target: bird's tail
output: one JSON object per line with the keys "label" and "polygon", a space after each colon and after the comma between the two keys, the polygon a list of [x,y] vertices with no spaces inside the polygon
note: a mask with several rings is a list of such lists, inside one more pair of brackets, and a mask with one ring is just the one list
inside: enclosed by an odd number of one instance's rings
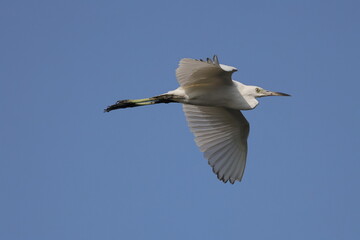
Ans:
{"label": "bird's tail", "polygon": [[134,107],[143,106],[161,103],[165,103],[178,102],[174,100],[174,95],[170,94],[164,94],[162,95],[161,95],[149,98],[142,99],[126,100],[120,100],[115,103],[115,104],[108,106],[105,110],[104,108],[104,112],[109,112],[113,110]]}

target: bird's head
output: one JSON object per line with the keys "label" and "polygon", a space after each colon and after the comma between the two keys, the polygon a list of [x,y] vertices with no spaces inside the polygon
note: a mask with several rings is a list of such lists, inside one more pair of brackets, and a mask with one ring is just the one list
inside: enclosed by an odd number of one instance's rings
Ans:
{"label": "bird's head", "polygon": [[274,92],[266,90],[260,87],[254,86],[252,86],[251,93],[255,98],[270,96],[290,96],[289,94],[278,92]]}

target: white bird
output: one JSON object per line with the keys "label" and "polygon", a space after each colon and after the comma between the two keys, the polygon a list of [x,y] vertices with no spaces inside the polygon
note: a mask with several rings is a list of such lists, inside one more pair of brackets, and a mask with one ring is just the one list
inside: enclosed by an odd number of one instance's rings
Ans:
{"label": "white bird", "polygon": [[225,65],[219,63],[216,54],[211,61],[208,57],[207,61],[185,58],[180,61],[179,66],[176,71],[176,77],[181,87],[161,95],[145,99],[125,100],[117,101],[114,105],[108,106],[105,110],[105,113],[116,109],[142,106],[161,103],[169,103],[173,102],[182,103],[188,124],[195,137],[195,142],[208,160],[208,162],[219,179],[225,183],[228,181],[233,184],[236,181],[241,181],[245,168],[247,153],[247,140],[249,132],[249,123],[239,110],[250,110],[255,108],[258,104],[257,98],[268,96],[291,96],[284,93],[268,91],[256,86],[249,86],[236,81],[232,80],[232,74],[238,70],[233,67]]}

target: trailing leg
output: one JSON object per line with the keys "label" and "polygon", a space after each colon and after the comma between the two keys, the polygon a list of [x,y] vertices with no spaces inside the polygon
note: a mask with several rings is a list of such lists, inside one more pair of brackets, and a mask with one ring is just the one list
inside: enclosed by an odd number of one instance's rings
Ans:
{"label": "trailing leg", "polygon": [[109,106],[105,109],[104,108],[104,112],[109,112],[113,110],[118,109],[134,107],[150,105],[154,104],[165,103],[177,102],[174,95],[170,94],[165,94],[161,95],[149,98],[142,99],[128,100],[122,100],[118,101],[114,104]]}

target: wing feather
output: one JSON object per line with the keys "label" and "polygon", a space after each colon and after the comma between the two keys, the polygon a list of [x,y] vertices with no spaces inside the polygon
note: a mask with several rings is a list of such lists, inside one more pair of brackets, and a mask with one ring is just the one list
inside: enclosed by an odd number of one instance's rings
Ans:
{"label": "wing feather", "polygon": [[183,108],[190,128],[195,136],[195,142],[208,160],[210,166],[212,166],[214,172],[221,181],[225,182],[229,181],[233,184],[236,180],[241,181],[245,169],[247,152],[247,140],[249,132],[249,124],[243,115],[240,111],[225,108],[217,107],[198,106],[183,104]]}
{"label": "wing feather", "polygon": [[185,58],[180,61],[179,66],[176,71],[176,77],[180,85],[185,88],[188,87],[203,85],[232,84],[232,80],[231,77],[233,72],[237,71],[236,68],[220,64],[216,55],[215,55],[212,61],[209,57],[206,61],[198,60],[187,58]]}

